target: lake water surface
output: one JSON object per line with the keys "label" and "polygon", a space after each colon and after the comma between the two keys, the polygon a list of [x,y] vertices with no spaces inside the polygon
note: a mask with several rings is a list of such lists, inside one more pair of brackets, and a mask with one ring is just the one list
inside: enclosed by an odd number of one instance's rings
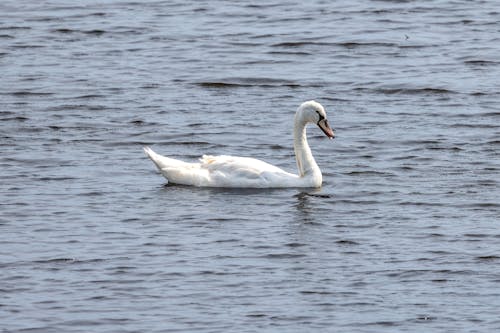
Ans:
{"label": "lake water surface", "polygon": [[[0,326],[1,332],[494,332],[500,330],[500,83],[500,4],[496,1],[279,1],[253,2],[221,1],[4,1],[0,3]],[[204,154],[233,154],[260,158],[292,172],[296,169],[292,145],[292,121],[297,105],[312,98],[324,104],[338,138],[328,141],[316,127],[309,130],[309,140],[325,181],[321,190],[229,190],[168,186],[141,150],[147,144],[161,154],[192,161]]]}

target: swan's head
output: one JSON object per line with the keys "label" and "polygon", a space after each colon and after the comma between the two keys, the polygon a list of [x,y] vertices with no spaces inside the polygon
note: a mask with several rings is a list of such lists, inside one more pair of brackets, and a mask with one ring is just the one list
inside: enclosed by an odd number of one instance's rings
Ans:
{"label": "swan's head", "polygon": [[303,103],[299,107],[296,115],[302,122],[309,123],[313,123],[317,124],[319,128],[323,131],[325,135],[331,139],[333,139],[335,136],[333,129],[329,125],[327,118],[326,113],[322,105],[315,101],[311,100]]}

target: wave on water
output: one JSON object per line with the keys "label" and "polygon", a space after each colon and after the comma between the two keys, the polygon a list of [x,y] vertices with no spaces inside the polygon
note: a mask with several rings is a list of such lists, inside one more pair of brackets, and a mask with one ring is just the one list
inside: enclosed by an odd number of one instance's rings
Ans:
{"label": "wave on water", "polygon": [[359,87],[352,90],[359,91],[369,91],[381,94],[390,95],[396,94],[407,95],[418,95],[422,94],[427,95],[433,95],[440,94],[438,95],[449,94],[459,94],[459,92],[443,88],[426,87],[418,88],[407,88],[403,87],[391,88],[377,88]]}
{"label": "wave on water", "polygon": [[282,79],[264,78],[256,78],[248,77],[246,78],[231,78],[223,79],[212,81],[203,81],[195,83],[196,85],[207,88],[227,88],[250,87],[282,87],[297,88],[302,86],[294,81]]}
{"label": "wave on water", "polygon": [[395,43],[385,42],[353,42],[349,41],[343,42],[335,42],[301,41],[292,41],[290,42],[282,42],[270,45],[273,47],[296,48],[310,46],[337,46],[347,48],[349,49],[361,47],[398,47],[399,45]]}

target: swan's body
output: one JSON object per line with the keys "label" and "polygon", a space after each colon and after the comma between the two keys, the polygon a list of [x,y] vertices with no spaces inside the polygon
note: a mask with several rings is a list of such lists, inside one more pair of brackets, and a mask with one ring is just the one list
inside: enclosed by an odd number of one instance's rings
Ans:
{"label": "swan's body", "polygon": [[297,110],[294,121],[294,147],[299,174],[292,174],[268,163],[254,158],[227,156],[214,156],[204,155],[198,163],[189,163],[159,155],[148,147],[143,148],[145,152],[155,164],[167,181],[176,184],[190,185],[204,187],[274,188],[293,187],[320,187],[322,183],[322,174],[313,157],[307,141],[306,132],[306,125],[310,122],[316,123],[328,137],[333,138],[334,134],[326,119],[326,114],[323,108],[318,102],[309,101],[302,104]]}

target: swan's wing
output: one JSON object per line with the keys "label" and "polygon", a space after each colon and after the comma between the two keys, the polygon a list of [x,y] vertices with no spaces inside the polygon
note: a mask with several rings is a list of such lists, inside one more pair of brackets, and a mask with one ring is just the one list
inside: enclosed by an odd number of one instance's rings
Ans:
{"label": "swan's wing", "polygon": [[200,160],[201,164],[201,168],[206,169],[209,173],[210,182],[215,186],[242,187],[264,187],[275,186],[279,187],[284,184],[283,182],[292,178],[297,178],[298,176],[289,173],[275,166],[260,160],[252,158],[228,156],[223,155],[217,156],[204,155]]}
{"label": "swan's wing", "polygon": [[246,157],[224,156],[226,155],[216,156],[204,155],[200,160],[202,167],[207,169],[210,171],[216,171],[228,173],[241,173],[250,177],[259,175],[263,172],[280,172],[285,173],[285,171],[275,166],[261,160]]}

